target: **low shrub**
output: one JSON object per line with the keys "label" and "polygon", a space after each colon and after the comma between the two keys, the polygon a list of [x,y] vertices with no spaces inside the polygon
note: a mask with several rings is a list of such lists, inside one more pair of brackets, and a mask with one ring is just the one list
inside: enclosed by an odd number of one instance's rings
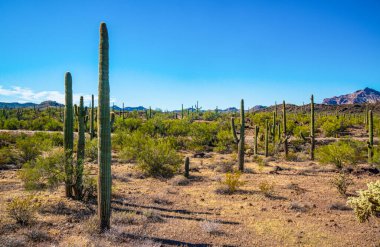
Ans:
{"label": "low shrub", "polygon": [[273,195],[274,191],[274,184],[267,181],[263,181],[259,183],[259,189],[264,195],[268,197],[272,195]]}
{"label": "low shrub", "polygon": [[239,171],[232,172],[230,172],[226,173],[225,178],[225,180],[221,182],[222,187],[219,187],[216,192],[222,194],[232,194],[241,186],[245,184],[244,182],[240,180],[241,174],[241,172]]}

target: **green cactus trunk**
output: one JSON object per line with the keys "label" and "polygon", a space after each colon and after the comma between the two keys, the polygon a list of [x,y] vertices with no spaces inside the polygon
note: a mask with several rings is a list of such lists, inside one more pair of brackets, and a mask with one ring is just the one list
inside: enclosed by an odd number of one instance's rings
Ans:
{"label": "green cactus trunk", "polygon": [[124,121],[125,117],[124,106],[124,102],[122,105],[122,118]]}
{"label": "green cactus trunk", "polygon": [[266,119],[265,124],[266,128],[265,135],[265,157],[268,157],[269,152],[268,151],[268,146],[269,132],[269,128],[268,119]]}
{"label": "green cactus trunk", "polygon": [[75,197],[78,201],[82,199],[83,191],[83,170],[85,154],[85,119],[87,110],[88,109],[84,107],[83,96],[81,96],[80,99],[80,104],[79,109],[76,110],[76,112],[78,120],[78,135],[77,156],[77,165],[75,171],[75,185],[74,187]]}
{"label": "green cactus trunk", "polygon": [[241,103],[240,115],[241,119],[240,138],[237,137],[235,124],[234,123],[234,119],[232,116],[231,121],[231,128],[234,140],[238,145],[238,166],[240,171],[243,172],[244,172],[244,154],[245,134],[245,122],[244,105],[244,101],[242,98]]}
{"label": "green cactus trunk", "polygon": [[273,145],[275,145],[276,141],[276,111],[274,111],[273,114],[273,120],[272,133],[272,137]]}
{"label": "green cactus trunk", "polygon": [[372,163],[373,155],[374,155],[373,148],[373,114],[372,110],[369,110],[368,115],[368,127],[369,133],[368,150],[368,162],[371,163]]}
{"label": "green cactus trunk", "polygon": [[288,156],[288,140],[287,135],[286,118],[286,105],[284,100],[283,102],[283,132],[284,144],[284,148],[285,158],[289,157]]}
{"label": "green cactus trunk", "polygon": [[258,153],[258,141],[259,127],[257,124],[255,127],[254,145],[254,154],[257,155]]}
{"label": "green cactus trunk", "polygon": [[98,178],[98,214],[100,226],[100,230],[103,231],[110,228],[111,202],[111,134],[110,111],[110,98],[109,75],[109,54],[108,31],[105,23],[101,23],[100,27],[99,64],[99,77],[98,100],[98,162],[99,167]]}
{"label": "green cactus trunk", "polygon": [[64,122],[64,141],[65,163],[65,189],[66,197],[73,197],[73,189],[72,191],[73,183],[73,138],[74,136],[73,131],[74,127],[73,118],[73,109],[72,86],[72,77],[69,71],[65,75],[65,99]]}
{"label": "green cactus trunk", "polygon": [[91,141],[95,136],[94,123],[94,96],[92,93],[91,101],[91,105],[90,122],[90,137]]}
{"label": "green cactus trunk", "polygon": [[181,119],[184,119],[184,110],[183,105],[182,103],[181,112]]}
{"label": "green cactus trunk", "polygon": [[184,176],[187,178],[189,178],[190,162],[189,157],[187,157],[186,156],[184,165],[185,167],[185,171]]}
{"label": "green cactus trunk", "polygon": [[149,119],[153,118],[152,117],[152,110],[150,106],[149,108]]}
{"label": "green cactus trunk", "polygon": [[312,94],[311,97],[311,109],[310,124],[311,122],[310,128],[311,126],[310,133],[310,139],[311,143],[310,152],[310,159],[313,160],[314,160],[314,156],[315,142],[315,120],[314,103],[314,98]]}

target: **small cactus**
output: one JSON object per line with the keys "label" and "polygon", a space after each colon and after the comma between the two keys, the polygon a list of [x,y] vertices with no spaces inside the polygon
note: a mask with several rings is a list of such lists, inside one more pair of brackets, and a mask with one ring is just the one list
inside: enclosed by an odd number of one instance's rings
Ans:
{"label": "small cactus", "polygon": [[288,156],[288,139],[287,135],[286,120],[286,105],[284,100],[283,103],[283,134],[284,142],[283,140],[284,146],[285,158],[289,157]]}
{"label": "small cactus", "polygon": [[310,126],[310,139],[311,143],[310,152],[310,159],[313,160],[314,160],[314,156],[315,142],[315,120],[314,103],[314,97],[315,96],[311,95],[311,112],[310,121],[311,125]]}
{"label": "small cactus", "polygon": [[372,159],[374,154],[373,151],[373,114],[372,110],[369,110],[368,113],[368,129],[369,133],[368,150],[368,162],[371,163],[372,163]]}
{"label": "small cactus", "polygon": [[269,128],[268,119],[266,119],[265,124],[266,128],[265,135],[265,157],[268,157],[268,146],[269,132]]}
{"label": "small cactus", "polygon": [[189,178],[190,162],[189,157],[186,157],[185,159],[184,168],[185,166],[185,171],[184,176],[187,178]]}
{"label": "small cactus", "polygon": [[255,127],[254,145],[254,154],[257,155],[258,153],[258,141],[259,127],[257,124]]}

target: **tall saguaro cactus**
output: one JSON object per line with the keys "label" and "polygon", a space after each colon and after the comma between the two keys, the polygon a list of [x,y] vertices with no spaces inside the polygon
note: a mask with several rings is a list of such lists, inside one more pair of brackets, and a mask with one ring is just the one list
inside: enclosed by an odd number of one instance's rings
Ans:
{"label": "tall saguaro cactus", "polygon": [[72,191],[73,181],[73,137],[74,137],[73,132],[74,127],[73,124],[73,108],[72,85],[72,77],[70,72],[66,72],[65,77],[65,99],[64,122],[64,140],[65,162],[65,189],[66,197],[73,197]]}
{"label": "tall saguaro cactus", "polygon": [[311,126],[310,133],[310,139],[311,143],[310,152],[310,159],[313,160],[314,160],[314,156],[315,142],[315,121],[314,104],[314,97],[315,96],[311,95],[311,107],[310,124],[311,122],[310,128]]}
{"label": "tall saguaro cactus", "polygon": [[369,133],[368,150],[368,162],[371,163],[372,163],[373,153],[373,114],[372,110],[369,110],[368,113],[368,129]]}
{"label": "tall saguaro cactus", "polygon": [[75,108],[75,112],[77,116],[78,120],[78,135],[77,156],[77,165],[75,171],[75,185],[74,187],[75,197],[78,201],[82,198],[83,184],[82,186],[83,176],[83,170],[85,154],[85,118],[87,114],[87,106],[86,108],[84,107],[83,96],[81,96],[80,99],[80,103],[79,107]]}
{"label": "tall saguaro cactus", "polygon": [[182,103],[181,110],[181,119],[184,119],[184,110],[183,105]]}
{"label": "tall saguaro cactus", "polygon": [[92,94],[91,102],[91,106],[90,121],[90,137],[91,141],[93,139],[95,135],[94,126],[94,95]]}
{"label": "tall saguaro cactus", "polygon": [[109,54],[108,31],[105,23],[101,23],[100,28],[99,62],[99,75],[98,98],[98,160],[99,169],[98,176],[98,214],[100,226],[100,230],[103,231],[110,228],[111,202],[111,136],[110,113],[110,98],[109,75]]}
{"label": "tall saguaro cactus", "polygon": [[273,144],[274,146],[276,142],[276,115],[277,117],[276,113],[277,114],[275,110],[273,113],[273,123],[272,130],[272,134],[273,140],[272,138]]}
{"label": "tall saguaro cactus", "polygon": [[284,146],[285,158],[289,157],[288,156],[288,139],[287,135],[286,120],[286,105],[284,100],[283,102],[283,132],[284,142]]}
{"label": "tall saguaro cactus", "polygon": [[238,145],[238,160],[239,170],[243,172],[244,170],[244,154],[245,134],[245,122],[244,105],[244,101],[242,98],[241,103],[240,113],[241,123],[240,134],[240,138],[237,137],[235,123],[234,124],[234,120],[233,116],[231,119],[231,123],[234,140]]}

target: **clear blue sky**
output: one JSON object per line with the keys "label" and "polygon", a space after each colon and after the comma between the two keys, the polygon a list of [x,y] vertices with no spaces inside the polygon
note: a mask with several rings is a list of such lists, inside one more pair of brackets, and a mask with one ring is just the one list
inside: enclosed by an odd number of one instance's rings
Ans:
{"label": "clear blue sky", "polygon": [[48,98],[62,101],[64,71],[72,71],[74,96],[97,94],[99,25],[102,20],[107,23],[110,39],[110,74],[111,96],[119,106],[123,102],[129,106],[143,105],[168,109],[180,108],[181,103],[188,107],[198,100],[204,108],[238,106],[241,98],[245,99],[247,106],[272,104],[284,100],[298,104],[309,101],[310,94],[314,92],[317,102],[321,102],[323,98],[348,93],[368,86],[380,91],[380,1],[355,0],[295,1],[181,0],[67,1],[41,0],[30,1],[0,0],[0,23],[1,27],[0,48],[0,101],[40,101]]}

